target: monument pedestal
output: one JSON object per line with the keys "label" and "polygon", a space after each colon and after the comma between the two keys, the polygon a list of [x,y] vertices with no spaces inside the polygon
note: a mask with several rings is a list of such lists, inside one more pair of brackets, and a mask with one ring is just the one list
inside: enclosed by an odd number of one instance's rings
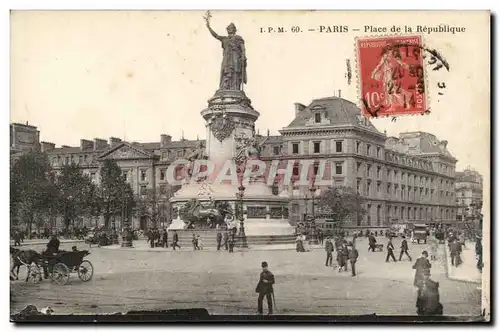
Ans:
{"label": "monument pedestal", "polygon": [[[260,151],[258,139],[255,135],[255,122],[260,115],[251,105],[251,101],[242,90],[219,90],[208,102],[208,107],[200,113],[206,121],[207,132],[206,155],[215,168],[203,184],[192,181],[184,184],[171,200],[174,209],[178,210],[190,200],[196,199],[202,204],[213,202],[228,202],[235,212],[237,206],[242,203],[243,207],[244,228],[247,239],[252,237],[273,236],[284,236],[289,237],[294,234],[294,227],[290,225],[288,218],[288,210],[289,198],[279,195],[273,195],[272,188],[268,186],[263,178],[241,179],[244,173],[234,174],[233,181],[218,181],[219,173],[226,175],[225,171],[229,170],[236,171],[236,166],[253,158],[258,158]],[[183,230],[187,225],[178,214],[170,226],[168,230]],[[241,200],[237,195],[243,180],[244,190]],[[241,223],[233,216],[239,228]]]}

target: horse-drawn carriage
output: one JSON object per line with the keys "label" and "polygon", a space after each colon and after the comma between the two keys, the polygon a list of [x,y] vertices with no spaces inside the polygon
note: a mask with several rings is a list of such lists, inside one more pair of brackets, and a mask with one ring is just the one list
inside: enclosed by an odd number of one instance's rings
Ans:
{"label": "horse-drawn carriage", "polygon": [[28,268],[28,275],[25,281],[29,280],[34,283],[40,283],[43,279],[43,275],[47,272],[54,283],[62,285],[65,285],[69,282],[70,274],[75,272],[81,280],[85,282],[90,281],[93,275],[93,266],[90,261],[83,259],[91,253],[85,249],[81,251],[61,251],[54,255],[48,255],[43,253],[39,256],[38,263],[34,262],[31,264],[25,264]]}

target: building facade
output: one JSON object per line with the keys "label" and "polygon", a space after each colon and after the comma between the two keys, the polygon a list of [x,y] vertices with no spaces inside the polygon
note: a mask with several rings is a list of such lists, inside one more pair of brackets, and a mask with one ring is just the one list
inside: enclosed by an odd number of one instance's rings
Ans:
{"label": "building facade", "polygon": [[481,174],[473,169],[468,168],[463,171],[456,173],[456,183],[455,188],[456,194],[457,216],[457,220],[464,222],[478,220],[481,213],[483,201],[483,178]]}
{"label": "building facade", "polygon": [[[457,209],[455,193],[456,183],[455,165],[457,160],[448,151],[446,141],[440,141],[433,134],[422,132],[401,133],[398,137],[389,137],[384,133],[379,132],[354,103],[337,97],[312,100],[310,105],[295,104],[295,117],[292,122],[281,130],[278,136],[262,136],[262,159],[268,163],[277,159],[284,163],[295,160],[292,183],[288,185],[276,184],[280,187],[276,192],[287,191],[291,198],[289,216],[293,223],[303,221],[314,210],[314,197],[320,195],[322,188],[312,191],[310,186],[296,186],[294,182],[301,172],[300,160],[314,160],[313,170],[316,175],[319,160],[327,160],[327,173],[334,185],[351,187],[362,196],[367,214],[363,219],[345,226],[356,228],[386,228],[393,223],[441,222],[446,223],[456,222]],[[100,176],[99,170],[103,160],[114,159],[137,195],[143,195],[149,190],[155,191],[168,185],[166,173],[169,165],[177,159],[184,158],[197,149],[199,140],[187,140],[173,141],[171,136],[163,134],[158,142],[142,143],[121,141],[117,138],[87,140],[82,138],[78,147],[63,146],[56,149],[54,142],[39,142],[40,150],[46,153],[53,168],[57,170],[69,163],[76,164],[98,184]],[[147,228],[148,222],[139,218],[133,220],[134,227]],[[15,147],[21,147],[18,141]]]}

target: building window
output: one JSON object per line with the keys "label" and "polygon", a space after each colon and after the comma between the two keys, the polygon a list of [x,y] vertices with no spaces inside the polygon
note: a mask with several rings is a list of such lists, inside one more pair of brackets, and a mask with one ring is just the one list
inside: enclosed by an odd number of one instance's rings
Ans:
{"label": "building window", "polygon": [[380,193],[381,189],[381,182],[378,182],[377,185],[377,192]]}
{"label": "building window", "polygon": [[370,177],[371,169],[371,165],[367,164],[366,172],[366,176],[369,177]]}
{"label": "building window", "polygon": [[377,153],[377,158],[380,158],[380,147],[377,147],[377,151],[376,149]]}
{"label": "building window", "polygon": [[357,194],[361,194],[360,193],[361,179],[357,179]]}
{"label": "building window", "polygon": [[160,171],[160,180],[165,180],[165,171],[166,170],[162,169]]}
{"label": "building window", "polygon": [[297,176],[299,175],[299,166],[297,165],[295,165],[294,164],[293,169],[292,175]]}
{"label": "building window", "polygon": [[92,181],[95,181],[96,177],[96,173],[95,172],[91,172],[90,175]]}
{"label": "building window", "polygon": [[315,123],[321,123],[321,113],[318,112],[314,114]]}
{"label": "building window", "polygon": [[366,148],[366,152],[367,156],[370,156],[371,148],[372,147],[368,144]]}
{"label": "building window", "polygon": [[125,182],[129,181],[128,180],[128,172],[126,171],[125,170],[122,174]]}
{"label": "building window", "polygon": [[84,162],[87,162],[88,156],[89,155],[84,155]]}
{"label": "building window", "polygon": [[360,146],[361,144],[358,140],[356,143],[356,153],[359,153],[360,151]]}
{"label": "building window", "polygon": [[369,179],[367,182],[367,189],[366,193],[368,197],[371,193],[371,182]]}
{"label": "building window", "polygon": [[391,192],[391,186],[389,183],[387,186],[387,194],[390,194]]}
{"label": "building window", "polygon": [[390,177],[391,171],[389,168],[387,171],[387,181],[390,181]]}
{"label": "building window", "polygon": [[377,178],[380,179],[381,167],[382,166],[377,166]]}
{"label": "building window", "polygon": [[146,185],[141,185],[140,188],[140,194],[142,195],[146,195],[147,187]]}
{"label": "building window", "polygon": [[293,143],[292,146],[292,153],[294,154],[298,154],[299,152],[299,143]]}
{"label": "building window", "polygon": [[65,164],[67,164],[68,166],[69,162],[69,158],[67,155],[65,158]]}
{"label": "building window", "polygon": [[275,155],[279,155],[280,153],[280,147],[278,146],[274,146],[273,149],[273,154]]}
{"label": "building window", "polygon": [[320,153],[320,142],[314,142],[313,145],[313,149],[314,153]]}
{"label": "building window", "polygon": [[79,164],[82,164],[83,162],[83,156],[81,155],[79,155]]}
{"label": "building window", "polygon": [[357,164],[357,172],[359,172],[361,167],[361,162],[357,162],[356,166]]}
{"label": "building window", "polygon": [[140,173],[140,177],[141,181],[146,181],[146,172],[145,170],[141,170]]}
{"label": "building window", "polygon": [[179,158],[183,157],[184,152],[183,150],[179,150],[176,152],[177,158]]}
{"label": "building window", "polygon": [[336,141],[336,152],[342,152],[343,148],[343,142],[341,141]]}
{"label": "building window", "polygon": [[335,172],[335,174],[342,174],[343,170],[342,167],[343,169],[343,163],[339,162],[338,162],[334,165],[336,165]]}

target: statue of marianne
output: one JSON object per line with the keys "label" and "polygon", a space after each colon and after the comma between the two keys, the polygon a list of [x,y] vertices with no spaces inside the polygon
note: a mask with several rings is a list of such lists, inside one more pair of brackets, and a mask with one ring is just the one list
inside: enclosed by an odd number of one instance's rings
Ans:
{"label": "statue of marianne", "polygon": [[220,83],[219,90],[242,90],[242,84],[247,84],[247,78],[246,71],[247,61],[245,51],[244,41],[242,37],[236,34],[236,27],[232,22],[227,28],[228,36],[219,36],[210,26],[210,19],[211,15],[208,11],[204,18],[208,29],[212,36],[220,41],[223,49],[223,56],[220,75]]}

